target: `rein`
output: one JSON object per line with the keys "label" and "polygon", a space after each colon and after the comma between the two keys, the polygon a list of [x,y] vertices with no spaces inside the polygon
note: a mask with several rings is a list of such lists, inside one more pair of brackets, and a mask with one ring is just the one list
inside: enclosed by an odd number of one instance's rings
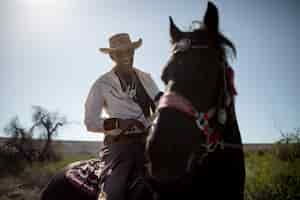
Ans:
{"label": "rein", "polygon": [[[220,133],[216,129],[211,126],[209,121],[214,117],[217,112],[217,108],[215,107],[210,108],[207,112],[198,112],[194,107],[189,100],[182,96],[174,92],[166,92],[161,98],[158,105],[158,111],[159,111],[163,108],[173,108],[181,112],[186,114],[194,119],[197,126],[204,135],[205,135],[206,139],[206,144],[204,144],[205,147],[208,152],[213,152],[217,146],[220,140]],[[225,116],[223,116],[222,122],[226,121]],[[221,114],[224,115],[224,113]]]}
{"label": "rein", "polygon": [[[210,108],[207,112],[198,112],[194,107],[189,100],[182,96],[174,92],[166,92],[160,99],[157,110],[158,112],[164,108],[173,108],[181,112],[186,114],[194,119],[197,126],[200,130],[206,137],[206,144],[201,145],[206,149],[207,152],[214,152],[219,145],[221,149],[227,148],[238,149],[242,149],[242,145],[240,144],[227,143],[221,140],[221,133],[214,128],[211,127],[209,121],[214,117],[217,112],[217,108],[215,107]],[[228,108],[232,102],[232,97],[228,96],[225,103]],[[221,110],[219,112],[225,112]],[[221,113],[222,116],[225,113]],[[226,124],[226,118],[225,121]],[[226,112],[225,114],[226,117]]]}

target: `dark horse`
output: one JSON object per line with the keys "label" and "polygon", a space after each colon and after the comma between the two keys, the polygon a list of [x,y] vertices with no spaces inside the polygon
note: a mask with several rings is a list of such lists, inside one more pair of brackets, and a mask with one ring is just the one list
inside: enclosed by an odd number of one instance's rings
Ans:
{"label": "dark horse", "polygon": [[227,59],[229,53],[235,56],[236,51],[232,42],[219,32],[219,22],[218,9],[213,3],[209,2],[203,21],[198,23],[199,26],[188,32],[181,31],[174,23],[170,16],[170,32],[172,48],[172,54],[162,73],[162,79],[167,86],[166,92],[160,100],[157,117],[154,121],[154,125],[148,138],[147,147],[150,163],[150,174],[155,181],[159,183],[159,191],[161,198],[176,199],[243,199],[244,193],[245,171],[244,158],[241,137],[235,112],[234,97],[236,93],[233,83],[233,70],[229,67]]}
{"label": "dark horse", "polygon": [[[143,179],[143,184],[132,184],[128,199],[189,199],[243,199],[245,175],[244,157],[240,133],[235,113],[234,98],[235,92],[233,84],[233,78],[228,65],[226,50],[231,49],[235,55],[234,45],[219,32],[219,24],[218,11],[214,4],[209,2],[203,21],[198,28],[190,32],[183,32],[178,29],[170,17],[170,31],[172,47],[172,55],[163,72],[162,79],[167,86],[167,90],[165,94],[160,100],[157,117],[147,139],[146,152],[149,159],[149,176]],[[78,200],[96,200],[99,194],[89,195],[81,189],[70,184],[65,175],[68,170],[75,167],[67,167],[55,176],[51,180],[42,193],[41,200],[63,200],[67,199]],[[137,183],[136,179],[134,175],[131,183]],[[142,189],[136,186],[142,185]]]}

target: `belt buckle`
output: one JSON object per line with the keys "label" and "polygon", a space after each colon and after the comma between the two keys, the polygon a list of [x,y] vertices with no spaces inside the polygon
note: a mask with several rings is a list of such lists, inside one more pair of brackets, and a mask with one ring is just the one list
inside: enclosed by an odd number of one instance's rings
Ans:
{"label": "belt buckle", "polygon": [[125,130],[123,134],[126,135],[136,135],[144,131],[141,131],[138,127],[134,126],[129,129],[126,130],[126,132]]}

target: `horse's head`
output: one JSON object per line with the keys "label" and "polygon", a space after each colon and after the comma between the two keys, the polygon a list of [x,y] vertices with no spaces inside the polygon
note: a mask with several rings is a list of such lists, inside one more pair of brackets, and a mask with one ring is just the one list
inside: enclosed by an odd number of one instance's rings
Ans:
{"label": "horse's head", "polygon": [[216,104],[218,92],[218,88],[222,87],[223,79],[223,67],[226,62],[226,47],[230,47],[235,55],[235,50],[234,45],[219,32],[219,20],[218,11],[216,7],[213,3],[209,2],[204,18],[201,22],[195,23],[199,26],[188,32],[183,32],[176,26],[171,17],[170,18],[170,32],[172,48],[172,55],[164,69],[161,77],[165,84],[169,84],[169,90],[177,92],[189,99],[196,106],[198,110],[204,110]]}
{"label": "horse's head", "polygon": [[[172,54],[162,73],[162,79],[167,86],[167,91],[176,93],[188,100],[198,112],[205,112],[210,108],[216,106],[219,100],[220,95],[220,91],[224,91],[224,68],[227,63],[226,50],[231,49],[235,55],[235,47],[224,35],[219,32],[219,19],[217,7],[209,1],[207,9],[202,22],[198,22],[199,27],[187,32],[181,31],[175,24],[170,16],[170,31],[172,50]],[[148,138],[147,151],[149,155],[151,166],[150,173],[160,180],[167,181],[176,176],[181,176],[186,169],[191,152],[196,151],[205,139],[196,125],[195,120],[184,113],[172,108],[167,107],[160,110],[154,126]]]}

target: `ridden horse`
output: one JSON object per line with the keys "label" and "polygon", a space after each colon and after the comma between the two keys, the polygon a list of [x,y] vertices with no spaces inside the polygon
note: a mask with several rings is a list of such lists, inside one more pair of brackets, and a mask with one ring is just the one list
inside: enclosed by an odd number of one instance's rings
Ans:
{"label": "ridden horse", "polygon": [[[138,179],[133,178],[128,199],[173,199],[243,199],[245,175],[244,157],[241,138],[236,117],[233,97],[235,93],[232,78],[227,62],[226,48],[231,48],[235,55],[235,46],[218,31],[219,22],[218,11],[214,4],[209,2],[203,22],[200,27],[190,32],[183,32],[178,29],[170,17],[170,31],[172,46],[172,56],[162,72],[162,79],[168,87],[165,95],[161,97],[157,115],[147,141],[146,152],[149,162],[148,168],[149,176],[148,181],[142,180],[140,184],[136,184]],[[71,184],[66,177],[68,171],[78,165],[72,164],[56,174],[42,192],[41,200],[63,200],[67,199],[78,200],[93,200],[98,198],[98,194],[94,195],[89,195],[82,190]],[[81,161],[85,164],[89,161]],[[136,186],[142,186],[141,190]]]}
{"label": "ridden horse", "polygon": [[217,7],[209,1],[207,9],[202,21],[198,22],[199,26],[187,32],[181,31],[174,23],[170,16],[170,32],[172,48],[172,54],[164,69],[161,77],[166,85],[166,92],[160,99],[157,116],[147,141],[146,149],[150,162],[149,170],[152,180],[159,184],[158,191],[162,199],[168,199],[243,199],[244,193],[245,172],[244,155],[241,137],[235,112],[234,97],[236,93],[233,83],[233,72],[228,63],[228,54],[235,56],[236,51],[232,42],[219,32],[219,19]]}

